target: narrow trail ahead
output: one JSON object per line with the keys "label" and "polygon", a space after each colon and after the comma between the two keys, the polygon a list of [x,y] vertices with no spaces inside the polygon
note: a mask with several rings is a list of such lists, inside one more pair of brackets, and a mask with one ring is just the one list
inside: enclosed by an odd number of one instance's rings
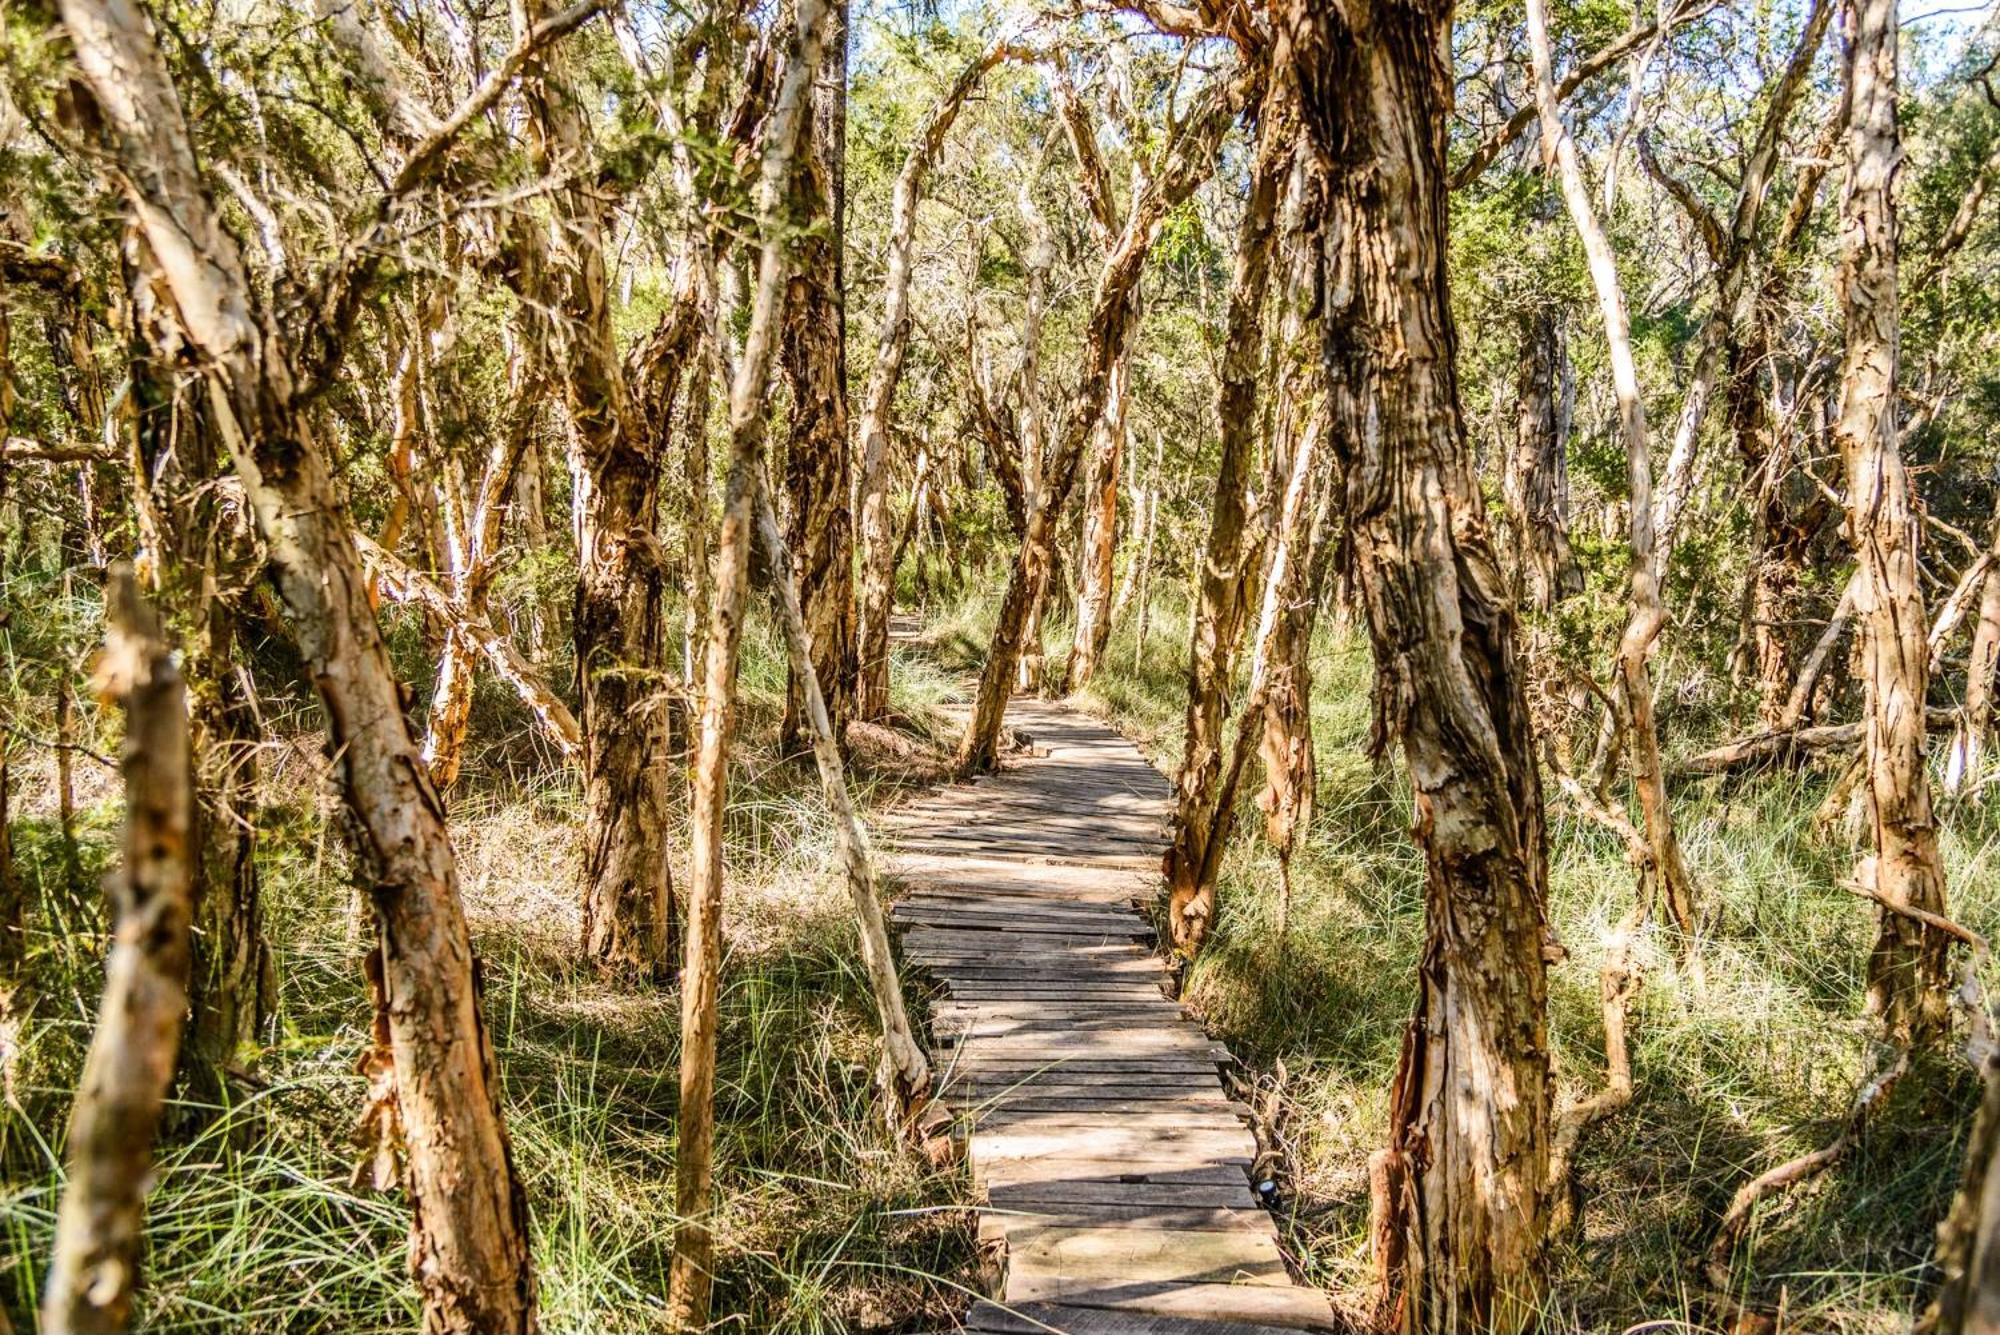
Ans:
{"label": "narrow trail ahead", "polygon": [[1003,1245],[1005,1281],[997,1302],[976,1303],[967,1322],[971,1331],[1084,1335],[1240,1335],[1335,1328],[1326,1297],[1290,1281],[1273,1226],[1249,1180],[1257,1148],[1243,1108],[1224,1093],[1218,1067],[1230,1057],[1166,996],[1149,926],[1134,905],[1157,894],[1170,788],[1130,742],[1069,706],[1022,700],[1010,706],[1010,724],[1031,738],[1033,757],[1011,759],[1002,774],[948,788],[901,809],[885,832],[895,851],[886,868],[904,889],[893,916],[904,927],[903,956],[941,982],[947,995],[934,1009],[935,1056],[948,1102],[969,1123],[968,1158],[985,1199],[980,1236]]}

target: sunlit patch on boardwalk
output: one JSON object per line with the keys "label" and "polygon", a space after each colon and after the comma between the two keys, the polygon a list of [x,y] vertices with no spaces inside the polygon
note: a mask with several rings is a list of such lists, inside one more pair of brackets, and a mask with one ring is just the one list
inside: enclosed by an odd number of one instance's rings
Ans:
{"label": "sunlit patch on boardwalk", "polygon": [[985,1332],[1070,1332],[1074,1335],[1236,1335],[1335,1328],[1326,1297],[1293,1283],[1249,1176],[1258,1150],[1242,1108],[1226,1095],[1217,1069],[1229,1056],[1165,996],[1150,929],[1134,902],[1156,893],[1170,796],[1167,784],[1127,740],[1063,706],[1021,701],[1010,707],[1009,722],[1030,736],[1035,754],[978,783],[952,787],[901,811],[889,830],[904,958],[943,984],[933,1026],[945,1098],[969,1121],[969,1158],[985,1201],[980,1234],[1004,1246],[1006,1279],[995,1301],[975,1304],[968,1328]]}

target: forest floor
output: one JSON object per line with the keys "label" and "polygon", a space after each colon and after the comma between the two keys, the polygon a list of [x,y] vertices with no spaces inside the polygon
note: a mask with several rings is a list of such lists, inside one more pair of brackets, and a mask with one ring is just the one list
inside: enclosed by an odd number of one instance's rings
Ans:
{"label": "forest floor", "polygon": [[[1675,941],[1656,922],[1635,949],[1645,979],[1632,1011],[1635,1102],[1587,1134],[1575,1176],[1581,1226],[1555,1250],[1555,1293],[1544,1329],[1586,1334],[1663,1321],[1721,1331],[1699,1264],[1729,1197],[1752,1175],[1831,1140],[1850,1102],[1867,1050],[1861,974],[1874,931],[1872,911],[1837,883],[1851,874],[1855,849],[1844,832],[1821,830],[1814,818],[1834,775],[1811,769],[1680,783],[1675,816],[1705,907],[1694,941]],[[1313,723],[1319,761],[1317,812],[1293,864],[1288,930],[1280,937],[1279,875],[1248,785],[1223,872],[1215,933],[1183,981],[1183,997],[1249,1068],[1254,1103],[1286,1152],[1278,1206],[1288,1253],[1357,1322],[1369,1289],[1367,1156],[1386,1138],[1388,1084],[1410,1008],[1423,926],[1422,863],[1409,836],[1408,782],[1393,756],[1379,765],[1368,756],[1373,669],[1365,633],[1324,623],[1315,646]],[[1907,1079],[1850,1156],[1832,1172],[1764,1208],[1736,1261],[1733,1293],[1796,1332],[1901,1334],[1929,1294],[1933,1229],[1949,1201],[1980,1087],[1962,1061]],[[1618,841],[1568,810],[1551,786],[1551,919],[1569,957],[1551,973],[1551,1026],[1563,1102],[1595,1091],[1603,1079],[1598,969],[1602,944],[1629,907],[1635,880]],[[1142,655],[1128,614],[1081,704],[1135,738],[1167,773],[1177,764],[1186,698],[1187,607],[1160,602]],[[1991,938],[2000,928],[2000,805],[1941,807],[1941,831],[1955,917]],[[945,665],[982,652],[991,609],[980,597],[930,619]],[[1696,716],[1666,700],[1662,723],[1671,754],[1689,754],[1721,740],[1728,721]],[[1061,627],[1051,627],[1049,661],[1062,660]]]}
{"label": "forest floor", "polygon": [[[1682,784],[1674,795],[1686,849],[1708,907],[1695,941],[1677,944],[1654,926],[1638,947],[1646,978],[1633,1015],[1636,1102],[1589,1134],[1579,1167],[1582,1228],[1558,1247],[1551,1331],[1597,1332],[1710,1315],[1695,1264],[1727,1199],[1748,1176],[1830,1137],[1865,1056],[1860,973],[1873,928],[1866,906],[1840,888],[1853,848],[1813,821],[1830,776],[1809,770]],[[810,768],[776,755],[784,659],[761,621],[746,643],[744,743],[729,820],[730,891],[718,1113],[723,1258],[716,1307],[746,1334],[949,1329],[980,1273],[970,1177],[915,1154],[886,1126],[873,1084],[874,1022],[829,824]],[[367,1012],[358,960],[362,941],[310,707],[268,700],[260,861],[281,989],[277,1036],[227,1110],[181,1109],[152,1199],[142,1322],[147,1329],[374,1332],[413,1328],[402,1198],[349,1187]],[[675,1140],[676,989],[606,983],[574,963],[576,790],[504,694],[482,688],[474,736],[486,739],[449,801],[518,1161],[531,1196],[547,1330],[627,1332],[662,1328]],[[1367,754],[1371,667],[1363,639],[1329,625],[1315,653],[1319,811],[1294,865],[1288,932],[1279,937],[1275,863],[1247,819],[1230,846],[1213,939],[1183,981],[1183,997],[1244,1063],[1252,1102],[1285,1151],[1277,1215],[1287,1260],[1351,1315],[1366,1297],[1366,1156],[1379,1144],[1422,931],[1421,865],[1408,838],[1407,783]],[[1901,1332],[1927,1292],[1931,1232],[1951,1192],[1977,1085],[1953,1066],[1908,1081],[1840,1168],[1765,1210],[1738,1260],[1739,1289],[1801,1332]],[[18,1107],[0,1110],[0,1310],[27,1329],[53,1222],[62,1120],[101,984],[102,920],[96,882],[112,851],[118,812],[109,774],[80,760],[77,865],[65,866],[46,752],[26,750],[16,771],[18,854],[43,910],[33,925],[33,970],[41,982]],[[1552,801],[1552,921],[1570,956],[1552,975],[1552,1031],[1566,1100],[1601,1079],[1596,953],[1633,891],[1619,844]],[[992,603],[983,596],[929,610],[922,643],[897,651],[897,729],[863,730],[857,772],[872,814],[941,775],[952,731],[942,706],[984,654]],[[1170,769],[1182,726],[1187,609],[1163,598],[1142,655],[1128,615],[1081,706],[1098,712]],[[1941,810],[1955,916],[1989,936],[2000,928],[2000,804]],[[1723,725],[1667,707],[1662,722],[1676,754],[1719,739]],[[411,680],[426,673],[422,647],[405,627],[398,665]]]}
{"label": "forest floor", "polygon": [[[719,1330],[790,1335],[947,1328],[967,1304],[977,1260],[969,1181],[961,1167],[937,1168],[889,1128],[874,1081],[878,1033],[832,831],[810,762],[781,759],[774,744],[784,693],[783,652],[761,617],[746,637],[741,738],[728,823],[729,890],[718,1090]],[[178,1107],[148,1210],[148,1252],[138,1325],[152,1331],[409,1332],[419,1323],[406,1263],[406,1201],[350,1186],[369,1012],[359,967],[365,929],[352,897],[312,710],[264,701],[273,736],[263,754],[260,864],[280,987],[278,1035],[229,1109]],[[447,799],[518,1165],[530,1196],[545,1330],[565,1335],[662,1330],[673,1217],[679,989],[605,981],[577,965],[576,787],[505,694],[483,682],[473,734],[486,740]],[[119,814],[114,775],[88,760],[77,764],[80,868],[67,874],[55,817],[53,767],[44,751],[15,768],[17,850],[32,893],[52,910],[32,923],[33,972],[44,981],[29,1031],[21,1109],[0,1107],[0,1315],[29,1331],[52,1233],[62,1126],[102,984],[99,876],[113,855]],[[935,706],[952,688],[919,654],[897,665],[898,728],[861,730],[855,774],[874,810],[942,774],[950,723]],[[423,679],[422,654],[409,650],[405,679]]]}

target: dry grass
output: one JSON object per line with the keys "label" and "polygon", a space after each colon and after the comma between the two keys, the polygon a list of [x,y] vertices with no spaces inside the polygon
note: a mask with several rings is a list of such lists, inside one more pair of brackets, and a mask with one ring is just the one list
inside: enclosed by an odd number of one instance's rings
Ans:
{"label": "dry grass", "polygon": [[[832,838],[812,768],[773,749],[784,681],[774,637],[759,623],[748,637],[743,741],[730,816],[718,1156],[721,1260],[716,1304],[723,1330],[813,1333],[928,1328],[959,1305],[975,1254],[963,1174],[937,1170],[891,1132],[873,1084],[875,1027],[845,888],[831,862]],[[273,737],[262,753],[261,866],[281,985],[280,1013],[252,1084],[228,1110],[181,1108],[151,1201],[143,1323],[151,1330],[391,1332],[416,1324],[404,1268],[405,1201],[349,1188],[349,1127],[363,1094],[353,1067],[367,1035],[359,962],[364,927],[352,900],[310,711],[286,714],[273,703]],[[484,744],[448,800],[467,910],[485,968],[487,1007],[505,1080],[508,1123],[531,1202],[546,1329],[560,1333],[665,1329],[662,1301],[671,1236],[679,998],[675,988],[613,983],[575,965],[578,794],[570,776],[550,766],[505,693],[482,688],[475,727]],[[38,903],[32,938],[41,995],[31,1032],[29,1113],[0,1112],[0,1310],[27,1329],[48,1248],[67,1102],[95,1004],[103,936],[94,896],[59,893],[60,861],[47,753],[15,770],[19,851]],[[858,739],[856,774],[866,800],[877,804],[939,772],[935,683],[897,700],[904,726]],[[89,884],[110,856],[118,815],[114,776],[89,763],[78,768],[81,850]]]}

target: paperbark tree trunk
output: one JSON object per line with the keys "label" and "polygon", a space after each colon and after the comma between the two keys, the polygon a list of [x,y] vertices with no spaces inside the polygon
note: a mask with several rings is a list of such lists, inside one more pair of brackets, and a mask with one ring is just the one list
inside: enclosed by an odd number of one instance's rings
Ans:
{"label": "paperbark tree trunk", "polygon": [[1521,318],[1522,354],[1517,382],[1517,432],[1503,473],[1503,494],[1512,531],[1515,571],[1527,604],[1545,612],[1583,590],[1583,576],[1569,542],[1567,458],[1561,420],[1562,377],[1567,357],[1561,331],[1552,312],[1537,309]]}
{"label": "paperbark tree trunk", "polygon": [[255,311],[252,284],[232,236],[224,229],[203,187],[178,98],[148,20],[129,0],[63,0],[60,13],[119,170],[116,183],[130,201],[187,338],[208,366],[211,407],[245,487],[306,666],[325,708],[336,779],[348,809],[357,874],[375,909],[379,939],[370,963],[378,1031],[389,1049],[374,1062],[380,1100],[370,1114],[377,1127],[401,1132],[412,1204],[410,1262],[430,1331],[504,1335],[536,1326],[525,1197],[513,1170],[491,1045],[480,1014],[478,977],[441,804],[417,755],[344,509],[298,399],[299,382],[284,335]]}
{"label": "paperbark tree trunk", "polygon": [[1939,1225],[1936,1263],[1943,1276],[1936,1297],[1916,1329],[1924,1335],[1987,1335],[2000,1330],[2000,1069],[1989,1062],[1984,1075],[1984,1096],[1967,1143],[1960,1187],[1945,1220]]}
{"label": "paperbark tree trunk", "polygon": [[965,67],[927,114],[892,186],[889,232],[885,249],[881,333],[865,393],[858,437],[860,464],[857,483],[861,582],[857,606],[855,718],[866,720],[882,719],[889,711],[889,623],[894,605],[895,541],[889,503],[889,454],[895,404],[913,322],[909,308],[917,211],[927,179],[964,104],[992,68],[1018,50],[1005,42],[988,45]]}
{"label": "paperbark tree trunk", "polygon": [[1657,537],[1657,562],[1661,582],[1678,537],[1680,521],[1694,489],[1698,447],[1714,387],[1735,332],[1750,318],[1748,274],[1757,253],[1756,234],[1770,179],[1777,164],[1790,112],[1806,83],[1835,6],[1832,0],[1814,0],[1781,76],[1771,85],[1763,117],[1740,174],[1734,208],[1726,231],[1691,192],[1659,169],[1641,136],[1642,158],[1687,212],[1703,237],[1715,270],[1716,306],[1698,334],[1692,369],[1655,505],[1653,524]]}
{"label": "paperbark tree trunk", "polygon": [[133,349],[126,397],[134,459],[135,511],[145,518],[154,586],[162,596],[184,647],[196,789],[191,893],[195,925],[189,991],[190,1029],[181,1059],[200,1098],[218,1099],[226,1073],[241,1069],[273,1012],[276,999],[272,960],[263,931],[260,876],[256,865],[257,751],[262,733],[236,664],[237,612],[221,589],[255,569],[247,517],[228,515],[213,482],[223,455],[196,376],[183,396],[174,383],[179,334],[152,284],[134,235],[127,263]]}
{"label": "paperbark tree trunk", "polygon": [[1524,1331],[1536,1321],[1546,1287],[1544,1250],[1551,1091],[1546,1024],[1547,960],[1556,951],[1546,925],[1547,841],[1533,739],[1518,661],[1517,631],[1466,441],[1454,368],[1455,337],[1446,283],[1446,137],[1452,93],[1450,3],[1378,4],[1374,0],[1290,1],[1283,10],[1308,134],[1330,178],[1325,349],[1334,443],[1343,463],[1345,530],[1379,668],[1377,741],[1399,738],[1415,789],[1415,836],[1426,858],[1426,931],[1417,1002],[1391,1089],[1389,1146],[1370,1164],[1377,1208],[1372,1234],[1383,1287],[1382,1325],[1407,1331]]}
{"label": "paperbark tree trunk", "polygon": [[[26,890],[13,855],[10,819],[11,777],[9,771],[12,735],[0,729],[0,1093],[12,1107],[20,1108],[18,1076],[21,1040],[32,996],[26,965]],[[0,304],[0,516],[5,516],[8,504],[9,469],[4,443],[11,434],[15,400],[11,351],[12,324],[4,304]],[[0,580],[6,577],[12,537],[0,537]]]}
{"label": "paperbark tree trunk", "polygon": [[[672,572],[656,538],[664,429],[653,431],[637,420],[614,329],[602,203],[588,172],[588,127],[560,58],[548,62],[525,87],[542,171],[581,174],[582,180],[553,192],[561,226],[553,230],[547,279],[557,364],[577,452],[578,575],[572,623],[584,745],[584,822],[580,888],[584,911],[582,952],[599,967],[618,974],[659,978],[672,973],[678,923],[666,842],[672,816],[664,590]],[[532,21],[547,17],[538,1],[526,11]]]}
{"label": "paperbark tree trunk", "polygon": [[1150,180],[1133,207],[1117,247],[1106,257],[1087,322],[1078,388],[1047,468],[1028,508],[1027,528],[1015,561],[976,692],[973,713],[957,751],[959,773],[979,772],[995,768],[1005,709],[1024,650],[1032,606],[1038,602],[1050,568],[1054,530],[1075,481],[1081,456],[1103,410],[1111,369],[1122,354],[1136,310],[1136,287],[1152,244],[1168,213],[1186,198],[1213,167],[1215,148],[1240,104],[1241,90],[1218,83],[1205,96],[1205,105],[1191,111],[1179,138],[1167,149],[1168,161]]}
{"label": "paperbark tree trunk", "polygon": [[1996,674],[2000,674],[2000,515],[1996,517],[1988,554],[1992,558],[1982,582],[1979,610],[1972,637],[1967,679],[1960,719],[1947,756],[1944,781],[1946,792],[1980,791],[1988,766],[1987,751],[1992,739],[1995,711]]}
{"label": "paperbark tree trunk", "polygon": [[732,381],[730,399],[731,458],[722,516],[717,533],[711,616],[705,648],[699,748],[693,777],[689,918],[682,975],[681,1046],[675,1208],[678,1218],[670,1269],[668,1313],[677,1330],[698,1331],[707,1325],[715,1247],[710,1222],[723,878],[723,820],[727,799],[727,767],[736,714],[736,679],[766,425],[765,400],[791,262],[785,237],[793,222],[783,212],[804,121],[811,113],[809,84],[820,67],[824,9],[819,0],[797,0],[794,11],[796,43],[771,109],[756,202],[759,249],[757,279],[743,351]]}
{"label": "paperbark tree trunk", "polygon": [[[453,506],[456,522],[447,525],[448,570],[452,599],[460,613],[457,621],[486,623],[492,585],[499,573],[505,521],[516,495],[523,462],[534,448],[540,397],[544,390],[543,342],[546,332],[531,305],[521,304],[508,335],[508,404],[499,435],[486,452],[480,471]],[[448,621],[420,752],[440,789],[450,787],[460,773],[469,736],[478,664],[485,655],[472,636]],[[539,255],[517,245],[511,270],[529,293],[540,287]],[[462,467],[453,469],[445,485],[457,488],[465,481]]]}
{"label": "paperbark tree trunk", "polygon": [[1218,809],[1226,716],[1235,682],[1236,658],[1251,610],[1251,593],[1260,568],[1268,516],[1250,513],[1250,485],[1259,425],[1258,384],[1262,370],[1263,314],[1279,197],[1292,152],[1295,121],[1279,94],[1268,92],[1260,109],[1255,151],[1229,292],[1217,403],[1221,448],[1211,526],[1204,553],[1188,668],[1184,751],[1176,779],[1176,807],[1170,844],[1165,857],[1169,926],[1176,950],[1189,957],[1198,952],[1213,922],[1214,877],[1220,866],[1219,848],[1209,846],[1226,838],[1230,820]]}
{"label": "paperbark tree trunk", "polygon": [[[1311,647],[1333,546],[1331,528],[1332,506],[1340,491],[1332,468],[1323,464],[1309,476],[1299,516],[1287,512],[1284,541],[1288,556],[1284,582],[1271,585],[1276,605],[1265,610],[1269,629],[1260,639],[1261,663],[1253,663],[1253,677],[1263,681],[1263,708],[1259,749],[1266,779],[1256,801],[1265,818],[1265,835],[1278,854],[1280,869],[1280,933],[1287,927],[1291,894],[1290,864],[1299,834],[1310,826],[1316,794],[1316,763],[1311,715]],[[1317,443],[1327,431],[1324,396],[1316,393],[1305,420],[1300,457],[1321,453]]]}
{"label": "paperbark tree trunk", "polygon": [[[1112,623],[1120,466],[1126,442],[1130,349],[1113,365],[1105,406],[1088,463],[1080,570],[1081,577],[1074,642],[1058,684],[1062,694],[1083,688],[1093,676],[1108,639]],[[1109,252],[1117,243],[1122,225],[1108,170],[1099,151],[1094,127],[1069,77],[1066,61],[1058,50],[1054,63],[1059,106],[1070,144],[1077,158],[1092,230],[1101,251]],[[1135,193],[1144,186],[1143,175],[1135,163]]]}
{"label": "paperbark tree trunk", "polygon": [[42,1310],[42,1329],[56,1335],[120,1335],[129,1329],[140,1261],[144,1195],[151,1179],[152,1144],[176,1063],[188,1001],[193,847],[193,775],[185,689],[155,612],[142,598],[129,566],[111,570],[106,599],[107,644],[95,681],[101,696],[121,702],[127,723],[122,759],[126,806],[123,866],[112,881],[114,932],[102,1001],[70,1118],[67,1183],[61,1200]]}
{"label": "paperbark tree trunk", "polygon": [[1062,693],[1079,690],[1089,683],[1106,648],[1112,626],[1120,473],[1127,436],[1128,358],[1122,358],[1113,366],[1103,418],[1099,425],[1090,460],[1080,570],[1081,576],[1074,646],[1063,670]]}
{"label": "paperbark tree trunk", "polygon": [[835,818],[836,845],[856,912],[864,968],[869,980],[883,1034],[883,1048],[878,1077],[898,1122],[928,1099],[931,1083],[930,1067],[910,1024],[884,920],[867,839],[849,791],[840,752],[812,664],[811,641],[781,527],[770,501],[768,483],[760,478],[757,502],[757,532],[772,571],[775,595],[792,666],[804,688],[805,712],[812,728],[814,753],[828,805]]}
{"label": "paperbark tree trunk", "polygon": [[[1028,240],[1023,261],[1025,297],[1021,336],[1021,359],[1017,377],[1021,395],[1016,416],[1024,514],[1032,527],[1037,510],[1049,501],[1052,462],[1048,457],[1047,428],[1048,417],[1042,396],[1040,364],[1050,274],[1056,259],[1053,231],[1033,193],[1035,176],[1023,175],[1016,199]],[[1056,553],[1052,546],[1029,586],[1014,688],[1018,691],[1034,691],[1040,688],[1044,663],[1042,621],[1046,591]],[[1069,492],[1065,486],[1048,523],[1057,526]],[[1136,321],[1136,312],[1126,322]]]}
{"label": "paperbark tree trunk", "polygon": [[1652,471],[1646,420],[1631,343],[1625,300],[1612,249],[1594,208],[1574,143],[1560,118],[1553,74],[1550,34],[1543,0],[1528,0],[1528,25],[1545,165],[1556,170],[1566,204],[1585,250],[1609,346],[1613,384],[1628,467],[1630,523],[1630,612],[1616,652],[1628,726],[1633,783],[1638,795],[1651,856],[1648,869],[1654,889],[1675,927],[1685,934],[1692,929],[1695,909],[1693,884],[1686,869],[1675,832],[1660,754],[1649,660],[1666,620],[1660,593],[1662,566],[1656,543]]}
{"label": "paperbark tree trunk", "polygon": [[1928,661],[1925,612],[1918,582],[1920,531],[1901,450],[1896,408],[1898,369],[1898,235],[1892,185],[1902,155],[1898,125],[1897,18],[1895,0],[1856,0],[1846,56],[1849,106],[1844,138],[1848,172],[1841,205],[1842,256],[1837,279],[1846,331],[1835,439],[1845,465],[1848,535],[1857,553],[1854,605],[1859,641],[1856,668],[1864,693],[1867,806],[1872,848],[1855,877],[1884,901],[1867,973],[1869,1009],[1888,1042],[1922,1049],[1940,1042],[1950,1033],[1949,936],[1894,910],[1897,906],[1943,917],[1948,909],[1925,758]]}
{"label": "paperbark tree trunk", "polygon": [[[795,209],[802,225],[811,229],[800,243],[786,304],[782,361],[791,396],[791,418],[785,458],[785,483],[790,503],[788,545],[799,564],[799,584],[815,654],[814,664],[837,739],[845,746],[845,725],[854,714],[857,670],[854,617],[852,478],[846,362],[844,247],[848,7],[845,0],[829,4],[821,67],[813,90],[811,138],[794,165]],[[788,751],[798,745],[803,723],[801,680],[790,674],[780,742]]]}

